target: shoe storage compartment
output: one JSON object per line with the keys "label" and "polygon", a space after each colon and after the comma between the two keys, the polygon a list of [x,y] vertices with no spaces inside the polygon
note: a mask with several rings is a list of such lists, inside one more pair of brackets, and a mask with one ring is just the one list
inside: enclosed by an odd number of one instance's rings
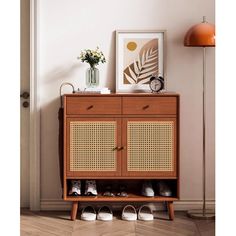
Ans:
{"label": "shoe storage compartment", "polygon": [[[161,94],[111,94],[107,95],[91,94],[69,94],[64,96],[64,200],[73,202],[71,219],[75,219],[78,206],[78,202],[105,201],[148,202],[167,201],[171,220],[174,217],[173,202],[179,198],[179,162],[178,149],[179,123],[179,95],[172,93],[163,93]],[[172,196],[160,196],[157,194],[153,197],[148,197],[141,194],[142,185],[144,181],[151,181],[154,186],[154,192],[156,192],[156,183],[161,180],[168,184],[172,190]],[[102,196],[107,184],[113,186],[115,193],[119,191],[119,185],[124,184],[127,188],[128,197],[115,196]],[[96,180],[98,193],[98,196],[84,196],[84,184],[86,180]],[[68,195],[71,180],[82,180],[82,195],[74,197]]]}
{"label": "shoe storage compartment", "polygon": [[95,177],[99,178],[121,176],[121,153],[118,149],[121,145],[121,131],[120,133],[121,122],[121,118],[97,117],[66,117],[66,137],[65,141],[66,161],[66,177],[75,177],[88,178],[88,176],[95,178]]}
{"label": "shoe storage compartment", "polygon": [[175,117],[136,117],[122,118],[122,144],[125,150],[122,153],[122,176],[133,177],[150,177],[157,178],[170,177],[177,178],[177,157],[176,150],[177,146],[176,133],[177,125]]}
{"label": "shoe storage compartment", "polygon": [[[149,202],[162,201],[173,201],[178,199],[177,184],[177,179],[170,180],[172,179],[165,180],[167,179],[153,180],[150,181],[153,187],[154,193],[155,193],[154,197],[149,197],[142,195],[142,185],[148,180],[129,180],[125,179],[119,180],[100,180],[102,179],[96,180],[97,191],[99,195],[95,196],[89,196],[85,195],[85,181],[87,181],[83,179],[79,181],[81,181],[81,196],[69,196],[69,190],[71,186],[71,179],[69,179],[66,186],[68,186],[66,199],[72,201],[99,201],[97,202],[104,201],[104,202],[111,201],[118,201],[116,202],[123,201],[129,202],[136,201],[145,201]],[[159,190],[157,186],[159,181],[166,183],[169,188],[170,188],[172,193],[171,196],[163,196],[159,194]],[[108,191],[108,188],[111,193],[111,196],[104,196],[104,193]],[[121,191],[127,192],[127,196],[120,196]]]}

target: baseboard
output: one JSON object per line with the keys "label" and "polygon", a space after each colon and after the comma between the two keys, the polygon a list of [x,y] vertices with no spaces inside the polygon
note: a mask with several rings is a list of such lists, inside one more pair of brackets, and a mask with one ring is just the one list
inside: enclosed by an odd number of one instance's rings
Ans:
{"label": "baseboard", "polygon": [[[46,211],[69,211],[71,208],[71,203],[58,199],[41,199],[41,210]],[[181,200],[174,202],[174,206],[175,210],[179,211],[183,211],[193,209],[200,209],[202,206],[202,200]],[[164,210],[166,206],[162,203],[149,203],[150,207],[154,210]],[[207,200],[206,203],[207,208],[211,209],[215,209],[215,200]],[[118,209],[123,208],[121,207],[125,205],[128,203],[110,203],[113,209]],[[97,203],[93,202],[95,203],[90,203],[91,205],[96,206],[97,209],[107,203]],[[82,208],[88,204],[84,202],[79,205],[80,208]],[[143,203],[138,203],[134,205],[140,205]]]}

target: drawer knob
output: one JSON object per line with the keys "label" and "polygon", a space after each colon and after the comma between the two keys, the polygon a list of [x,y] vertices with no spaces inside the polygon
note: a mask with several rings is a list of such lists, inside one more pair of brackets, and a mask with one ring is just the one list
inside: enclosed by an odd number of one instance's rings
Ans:
{"label": "drawer knob", "polygon": [[88,107],[87,106],[87,110],[89,110],[93,108],[93,105],[92,105]]}
{"label": "drawer knob", "polygon": [[145,110],[149,108],[149,105],[147,105],[143,107],[143,110]]}

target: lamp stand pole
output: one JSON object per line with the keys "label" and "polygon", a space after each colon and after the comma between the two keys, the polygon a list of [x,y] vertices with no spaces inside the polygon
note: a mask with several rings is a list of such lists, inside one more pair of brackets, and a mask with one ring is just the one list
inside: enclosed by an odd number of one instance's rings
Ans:
{"label": "lamp stand pole", "polygon": [[206,47],[203,47],[203,88],[202,92],[203,102],[203,173],[202,177],[203,183],[203,207],[202,209],[194,210],[189,210],[187,213],[188,216],[192,218],[199,219],[203,219],[207,220],[208,219],[213,219],[215,218],[215,214],[213,210],[206,209],[206,147],[205,128],[206,121],[205,98],[206,84],[205,80],[206,76]]}

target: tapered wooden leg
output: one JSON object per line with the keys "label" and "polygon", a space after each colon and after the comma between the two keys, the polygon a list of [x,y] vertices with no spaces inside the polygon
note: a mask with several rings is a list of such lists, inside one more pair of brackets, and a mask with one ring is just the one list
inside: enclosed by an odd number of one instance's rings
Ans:
{"label": "tapered wooden leg", "polygon": [[167,202],[168,211],[169,215],[169,218],[170,220],[174,220],[174,207],[173,202]]}
{"label": "tapered wooden leg", "polygon": [[74,220],[76,219],[78,207],[78,202],[74,201],[72,203],[71,216],[71,220],[75,221]]}

